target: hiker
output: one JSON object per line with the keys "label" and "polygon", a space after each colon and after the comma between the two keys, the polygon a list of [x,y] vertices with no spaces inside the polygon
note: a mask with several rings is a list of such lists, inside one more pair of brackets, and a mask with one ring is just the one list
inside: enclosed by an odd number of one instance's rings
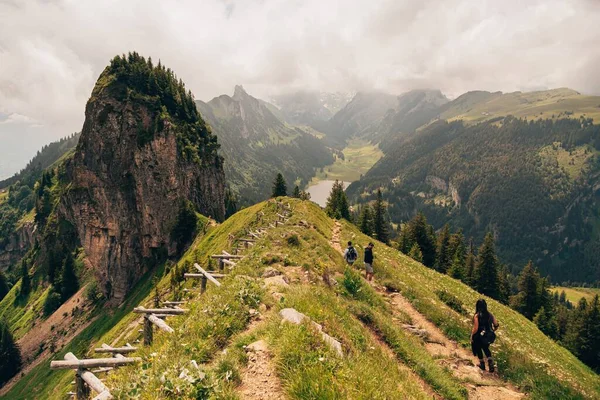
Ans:
{"label": "hiker", "polygon": [[491,353],[489,346],[495,341],[496,335],[494,331],[498,329],[499,324],[493,314],[488,311],[486,301],[480,298],[476,303],[476,311],[473,320],[473,327],[471,337],[471,343],[473,354],[479,358],[479,368],[485,371],[485,363],[483,355],[484,352],[488,362],[489,372],[494,372],[495,369]]}
{"label": "hiker", "polygon": [[366,247],[364,251],[365,276],[368,281],[371,281],[374,274],[373,273],[373,249],[374,245],[371,241]]}
{"label": "hiker", "polygon": [[353,265],[356,260],[358,257],[357,251],[356,250],[353,246],[351,240],[350,242],[349,240],[347,249],[344,252],[344,258],[349,265]]}

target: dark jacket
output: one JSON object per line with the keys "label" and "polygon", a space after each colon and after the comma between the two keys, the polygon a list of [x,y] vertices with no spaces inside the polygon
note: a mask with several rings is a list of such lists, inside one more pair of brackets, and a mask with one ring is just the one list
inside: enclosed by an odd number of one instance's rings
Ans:
{"label": "dark jacket", "polygon": [[371,248],[367,247],[364,251],[364,262],[367,263],[372,264],[373,262],[373,253]]}

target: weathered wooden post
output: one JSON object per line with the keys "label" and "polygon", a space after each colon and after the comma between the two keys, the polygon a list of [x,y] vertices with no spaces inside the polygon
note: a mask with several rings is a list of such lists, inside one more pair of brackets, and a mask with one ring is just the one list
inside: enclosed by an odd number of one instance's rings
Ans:
{"label": "weathered wooden post", "polygon": [[84,371],[80,367],[76,372],[75,383],[76,381],[76,399],[79,400],[85,399],[89,399],[90,395],[90,390],[88,386],[86,384],[81,375]]}
{"label": "weathered wooden post", "polygon": [[149,314],[145,314],[144,317],[144,325],[143,329],[144,341],[144,345],[147,346],[151,345],[153,341],[153,327],[151,322],[149,319]]}
{"label": "weathered wooden post", "polygon": [[207,277],[203,275],[201,278],[201,286],[200,293],[202,294],[206,291],[207,285]]}

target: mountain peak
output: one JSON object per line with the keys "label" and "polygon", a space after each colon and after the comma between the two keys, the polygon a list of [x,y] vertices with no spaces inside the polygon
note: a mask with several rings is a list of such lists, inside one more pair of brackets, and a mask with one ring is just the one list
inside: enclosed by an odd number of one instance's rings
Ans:
{"label": "mountain peak", "polygon": [[245,90],[242,85],[236,85],[234,89],[233,99],[238,100],[240,100],[245,97],[249,96],[248,94]]}

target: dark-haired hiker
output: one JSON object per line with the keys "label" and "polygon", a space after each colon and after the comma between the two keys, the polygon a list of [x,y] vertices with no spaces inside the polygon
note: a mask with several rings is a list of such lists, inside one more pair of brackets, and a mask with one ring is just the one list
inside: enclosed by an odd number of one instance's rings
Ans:
{"label": "dark-haired hiker", "polygon": [[358,258],[358,254],[356,250],[353,246],[351,240],[350,242],[349,240],[347,249],[344,252],[344,258],[349,265],[353,265],[357,258]]}
{"label": "dark-haired hiker", "polygon": [[365,276],[368,281],[371,281],[374,274],[373,267],[373,249],[374,245],[371,241],[367,246],[364,251]]}
{"label": "dark-haired hiker", "polygon": [[494,331],[498,329],[499,325],[498,321],[495,318],[487,309],[487,304],[484,299],[479,299],[476,303],[476,311],[473,320],[473,327],[471,337],[471,343],[473,354],[478,357],[480,369],[485,370],[485,364],[483,356],[484,352],[487,358],[489,370],[491,373],[495,370],[491,352],[489,348],[490,344],[494,342],[496,336]]}

